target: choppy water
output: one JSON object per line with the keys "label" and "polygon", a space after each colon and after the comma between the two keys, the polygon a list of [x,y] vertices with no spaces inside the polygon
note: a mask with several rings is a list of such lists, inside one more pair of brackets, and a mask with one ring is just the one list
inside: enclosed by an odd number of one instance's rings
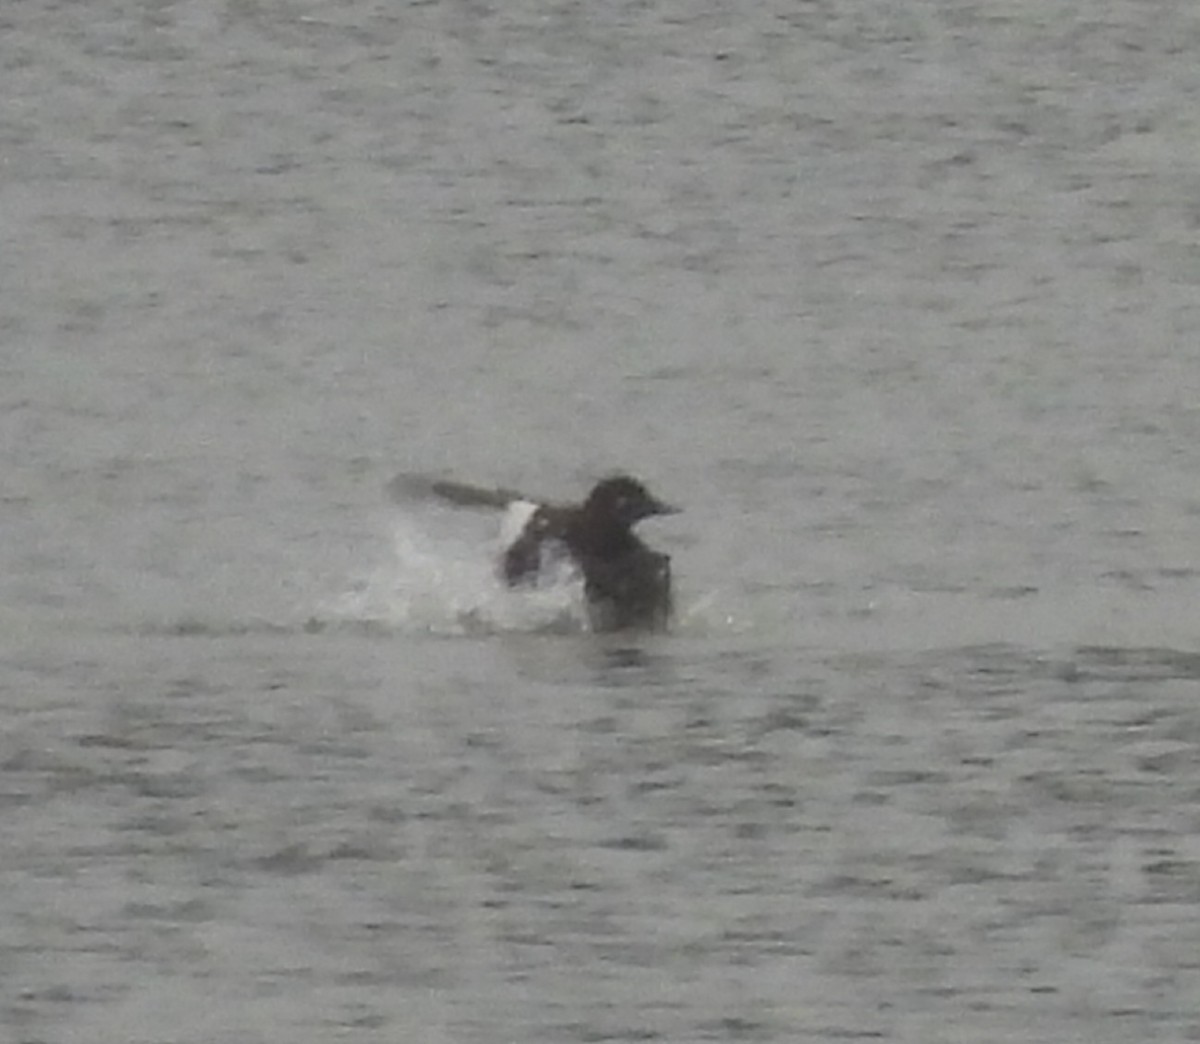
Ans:
{"label": "choppy water", "polygon": [[[1200,621],[1196,609],[1200,455],[1200,188],[1193,164],[1200,123],[1200,13],[1192,5],[964,3],[579,4],[19,3],[0,14],[0,345],[4,539],[0,547],[0,1038],[17,1042],[660,1041],[1174,1041],[1200,1038]],[[672,636],[621,640],[578,633],[569,590],[525,600],[498,590],[490,569],[491,520],[388,503],[386,480],[413,467],[570,497],[611,467],[631,468],[687,513],[645,528],[674,557],[682,614]]]}

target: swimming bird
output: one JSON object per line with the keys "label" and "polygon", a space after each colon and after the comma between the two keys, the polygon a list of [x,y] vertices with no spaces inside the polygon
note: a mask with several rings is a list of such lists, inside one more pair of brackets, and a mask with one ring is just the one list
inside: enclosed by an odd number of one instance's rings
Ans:
{"label": "swimming bird", "polygon": [[670,557],[647,546],[633,531],[634,526],[645,518],[675,514],[679,509],[651,495],[641,481],[623,473],[600,480],[581,504],[558,504],[535,500],[509,489],[488,489],[454,481],[401,475],[390,484],[394,495],[426,494],[461,507],[507,508],[510,534],[497,566],[502,579],[511,587],[534,586],[555,562],[568,559],[582,576],[589,623],[593,630],[605,632],[638,629],[659,631],[667,629],[673,608]]}

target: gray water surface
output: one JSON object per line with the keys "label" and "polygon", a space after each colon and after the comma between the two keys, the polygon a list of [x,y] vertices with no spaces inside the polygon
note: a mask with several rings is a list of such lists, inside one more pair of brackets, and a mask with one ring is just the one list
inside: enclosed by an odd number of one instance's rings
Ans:
{"label": "gray water surface", "polygon": [[[708,1041],[1095,1042],[1200,1041],[1200,620],[1195,609],[1200,518],[1200,177],[1200,10],[1187,3],[882,2],[722,4],[124,2],[11,4],[0,17],[0,511],[0,1039],[21,1044]],[[416,469],[571,498],[612,468],[631,469],[686,513],[644,526],[646,539],[673,554],[681,614],[671,636],[607,638],[581,632],[575,590],[512,596],[492,574],[495,519],[387,499],[391,476]]]}

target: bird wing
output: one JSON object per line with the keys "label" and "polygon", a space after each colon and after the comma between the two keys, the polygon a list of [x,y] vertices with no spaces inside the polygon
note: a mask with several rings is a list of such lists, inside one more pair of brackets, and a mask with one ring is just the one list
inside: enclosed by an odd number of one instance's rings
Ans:
{"label": "bird wing", "polygon": [[527,499],[519,491],[503,488],[488,488],[418,473],[400,473],[387,484],[387,489],[392,499],[400,502],[418,499],[437,499],[455,506],[473,508],[506,508],[513,502]]}

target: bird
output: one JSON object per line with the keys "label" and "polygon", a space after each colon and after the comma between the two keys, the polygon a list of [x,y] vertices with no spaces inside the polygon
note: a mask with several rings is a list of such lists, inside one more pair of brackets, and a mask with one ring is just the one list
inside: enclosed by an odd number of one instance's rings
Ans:
{"label": "bird", "polygon": [[663,631],[668,628],[673,610],[671,556],[648,547],[633,531],[634,526],[647,518],[677,514],[680,509],[652,495],[641,481],[627,474],[616,474],[597,481],[582,503],[556,503],[534,499],[512,489],[482,487],[452,480],[410,475],[397,476],[389,486],[395,496],[430,495],[455,506],[506,509],[508,538],[498,560],[498,573],[509,588],[535,587],[560,561],[567,560],[582,576],[587,617],[591,631],[604,632],[637,630]]}

